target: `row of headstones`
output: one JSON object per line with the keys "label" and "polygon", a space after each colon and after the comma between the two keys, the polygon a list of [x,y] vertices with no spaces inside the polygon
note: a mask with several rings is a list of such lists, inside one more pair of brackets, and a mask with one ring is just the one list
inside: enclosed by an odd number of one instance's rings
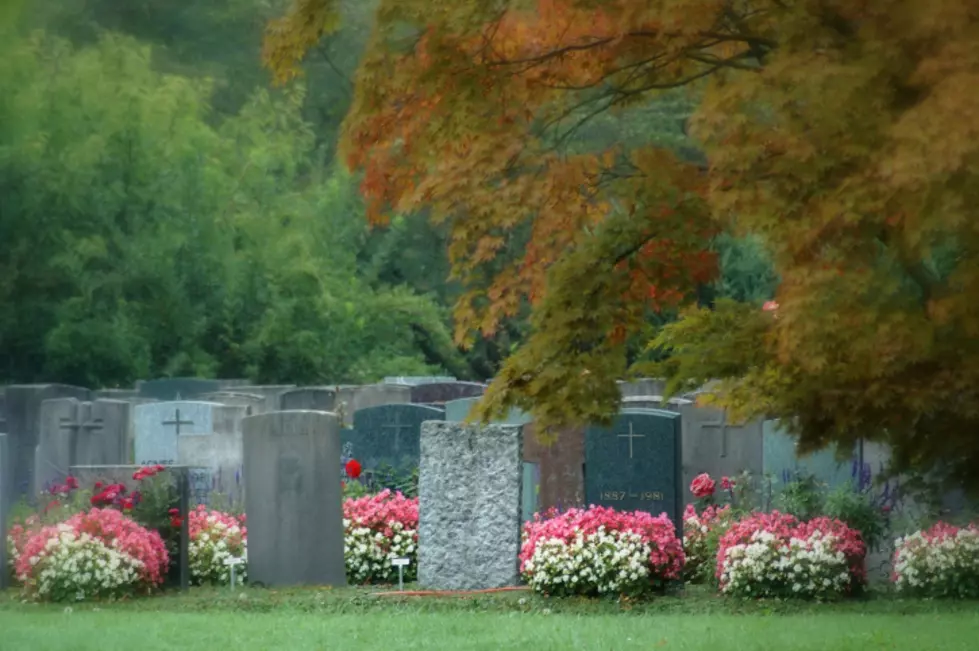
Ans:
{"label": "row of headstones", "polygon": [[[162,400],[172,400],[181,396],[199,401],[186,409],[199,412],[194,432],[204,434],[240,431],[240,418],[248,414],[277,410],[314,409],[339,412],[352,424],[352,413],[371,406],[403,402],[438,402],[447,398],[481,394],[486,385],[437,378],[386,378],[386,384],[330,387],[248,386],[245,394],[241,382],[191,379],[172,379],[143,382],[134,390],[108,390],[96,391],[64,385],[32,385],[12,386],[0,391],[0,432],[9,433],[13,470],[4,489],[12,494],[29,494],[50,483],[70,465],[101,465],[147,461],[156,456],[162,461],[175,461],[174,454],[152,454],[143,459],[134,449],[143,427],[148,425],[150,432],[158,430],[162,422],[150,408],[141,418],[141,408]],[[179,417],[171,410],[172,417],[178,422],[187,416]],[[244,411],[222,409],[222,407],[241,407]],[[192,448],[188,453],[190,459],[195,460]],[[205,451],[209,444],[199,442]],[[171,409],[163,404],[161,411]]]}

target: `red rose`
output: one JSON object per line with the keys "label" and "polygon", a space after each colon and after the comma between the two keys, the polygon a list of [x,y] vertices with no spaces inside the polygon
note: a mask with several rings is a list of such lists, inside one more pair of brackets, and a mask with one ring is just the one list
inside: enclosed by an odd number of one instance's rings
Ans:
{"label": "red rose", "polygon": [[722,490],[728,491],[732,490],[735,483],[726,476],[721,478],[721,486]]}
{"label": "red rose", "polygon": [[696,498],[705,498],[713,495],[715,488],[715,483],[707,473],[703,473],[695,477],[690,486],[690,490]]}
{"label": "red rose", "polygon": [[78,480],[73,476],[69,475],[70,476],[66,477],[65,486],[70,490],[78,489],[79,485]]}
{"label": "red rose", "polygon": [[345,472],[348,477],[355,479],[359,477],[361,473],[362,469],[361,464],[357,461],[355,459],[351,459],[346,463],[345,468]]}
{"label": "red rose", "polygon": [[94,489],[98,490],[102,488],[104,484],[103,483],[102,481],[96,481],[94,484]]}

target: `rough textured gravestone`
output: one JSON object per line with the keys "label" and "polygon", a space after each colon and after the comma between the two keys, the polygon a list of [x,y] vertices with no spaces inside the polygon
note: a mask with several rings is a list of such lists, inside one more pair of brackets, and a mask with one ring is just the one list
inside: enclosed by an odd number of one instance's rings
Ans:
{"label": "rough textured gravestone", "polygon": [[443,383],[428,383],[411,386],[410,393],[410,402],[424,404],[443,405],[447,402],[458,399],[481,396],[485,393],[487,386],[483,384],[470,382],[447,382]]}
{"label": "rough textured gravestone", "polygon": [[387,466],[401,473],[409,473],[419,466],[420,454],[420,434],[423,421],[444,420],[444,410],[423,405],[397,404],[362,409],[354,414],[354,428],[341,433],[344,452],[359,461],[365,470],[375,470]]}
{"label": "rough textured gravestone", "polygon": [[[687,487],[694,477],[705,472],[716,478],[736,475],[743,471],[759,474],[763,472],[763,448],[762,421],[758,420],[742,424],[732,424],[726,420],[725,410],[692,404],[681,407],[683,438],[683,484]],[[694,496],[687,494],[684,498],[691,502]]]}
{"label": "rough textured gravestone", "polygon": [[419,583],[427,588],[448,590],[487,589],[516,585],[519,577],[518,560],[521,538],[521,427],[501,425],[471,426],[454,423],[429,421],[422,426],[419,486]]}
{"label": "rough textured gravestone", "polygon": [[340,456],[339,423],[336,415],[315,411],[270,412],[245,418],[243,422],[244,469],[248,528],[248,568],[250,581],[272,586],[305,584],[342,586],[346,584],[345,574],[340,469],[337,460]]}
{"label": "rough textured gravestone", "polygon": [[76,465],[123,465],[130,462],[129,434],[133,408],[128,402],[113,400],[98,400],[91,402],[81,402],[73,398],[60,398],[42,402],[40,415],[41,424],[35,456],[34,494],[41,494],[55,484],[62,484],[69,473],[69,467]]}
{"label": "rough textured gravestone", "polygon": [[7,545],[7,531],[9,494],[5,491],[5,487],[8,483],[7,476],[9,466],[8,461],[8,436],[0,431],[0,541],[3,541],[0,545],[0,590],[7,589],[9,576],[7,569],[8,567],[6,555]]}
{"label": "rough textured gravestone", "polygon": [[194,400],[205,394],[217,392],[223,390],[227,385],[218,380],[194,378],[163,378],[154,380],[142,381],[136,384],[140,397],[152,398],[162,401]]}
{"label": "rough textured gravestone", "polygon": [[279,410],[285,411],[292,410],[309,410],[329,412],[335,412],[337,396],[337,391],[335,387],[320,386],[322,387],[299,387],[283,392],[279,397]]}
{"label": "rough textured gravestone", "polygon": [[266,412],[266,400],[264,396],[257,394],[240,392],[224,391],[201,395],[199,401],[210,402],[231,406],[245,407],[246,415],[252,415]]}
{"label": "rough textured gravestone", "polygon": [[35,454],[39,439],[41,403],[45,400],[58,398],[71,397],[85,401],[90,399],[91,391],[85,388],[55,384],[43,385],[13,385],[6,388],[8,451],[11,467],[7,481],[8,494],[13,499],[30,494],[34,486],[33,476]]}
{"label": "rough textured gravestone", "polygon": [[175,401],[138,405],[135,410],[135,460],[137,465],[176,465],[178,461],[178,436],[186,434],[211,434],[214,430],[214,409],[222,406],[214,403],[187,401]]}
{"label": "rough textured gravestone", "polygon": [[[231,405],[215,405],[211,412],[211,431],[198,430],[184,431],[176,438],[178,465],[190,467],[189,476],[193,500],[197,503],[229,509],[241,507],[244,497],[243,466],[242,423],[247,414],[247,407]],[[215,504],[214,498],[221,500],[221,504]]]}
{"label": "rough textured gravestone", "polygon": [[623,511],[645,511],[658,515],[665,512],[677,527],[678,535],[682,534],[683,491],[681,466],[682,448],[681,415],[661,410],[630,410],[621,412],[610,427],[589,427],[585,434],[585,496],[587,504],[611,507]]}

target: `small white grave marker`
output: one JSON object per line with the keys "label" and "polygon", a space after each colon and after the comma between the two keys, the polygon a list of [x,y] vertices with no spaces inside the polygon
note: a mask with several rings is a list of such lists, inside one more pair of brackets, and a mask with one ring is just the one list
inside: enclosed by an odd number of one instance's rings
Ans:
{"label": "small white grave marker", "polygon": [[230,557],[224,560],[224,565],[230,566],[230,586],[233,591],[236,585],[236,568],[244,562],[240,557]]}
{"label": "small white grave marker", "polygon": [[399,591],[403,591],[403,576],[404,568],[410,564],[410,558],[406,557],[398,557],[391,560],[392,566],[398,567],[399,581]]}

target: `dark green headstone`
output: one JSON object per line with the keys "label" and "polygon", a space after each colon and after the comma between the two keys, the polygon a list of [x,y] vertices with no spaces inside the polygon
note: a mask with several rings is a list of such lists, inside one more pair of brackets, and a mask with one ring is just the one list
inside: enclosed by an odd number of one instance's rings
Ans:
{"label": "dark green headstone", "polygon": [[163,401],[192,400],[197,397],[205,394],[219,392],[225,385],[221,381],[195,378],[164,378],[141,382],[139,386],[139,397],[151,398]]}
{"label": "dark green headstone", "polygon": [[445,419],[444,409],[412,404],[394,404],[361,409],[354,413],[352,429],[341,430],[341,446],[343,456],[356,459],[365,471],[391,468],[400,473],[410,473],[418,467],[420,459],[420,429],[423,422],[433,420],[441,421]]}
{"label": "dark green headstone", "polygon": [[665,512],[677,528],[679,536],[682,532],[683,497],[681,467],[681,418],[679,414],[660,410],[637,410],[622,410],[611,427],[590,427],[585,432],[585,496],[587,504],[611,507],[621,511],[645,511],[657,515]]}

